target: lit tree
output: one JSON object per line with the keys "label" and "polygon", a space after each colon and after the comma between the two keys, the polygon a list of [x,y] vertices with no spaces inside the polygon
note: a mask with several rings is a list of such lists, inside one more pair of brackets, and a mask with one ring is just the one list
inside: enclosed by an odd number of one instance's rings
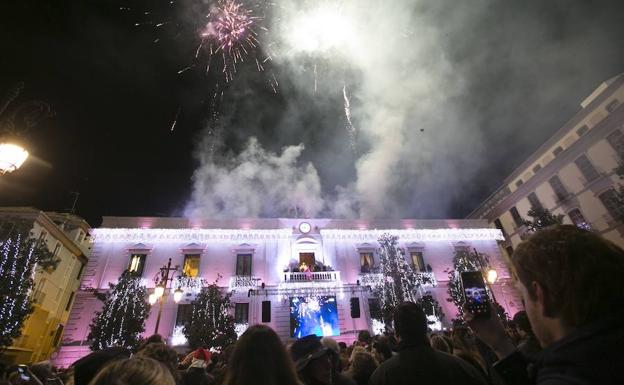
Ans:
{"label": "lit tree", "polygon": [[533,207],[529,210],[527,214],[532,220],[523,220],[523,224],[531,231],[534,232],[553,225],[562,224],[564,215],[560,214],[554,215],[547,209],[541,206]]}
{"label": "lit tree", "polygon": [[386,328],[390,329],[393,309],[402,302],[407,301],[415,302],[416,298],[416,290],[422,283],[422,275],[418,274],[405,259],[404,252],[398,245],[398,236],[387,234],[383,234],[378,240],[380,247],[378,251],[380,263],[380,271],[383,276],[383,282],[375,288],[375,293],[381,302],[381,312]]}
{"label": "lit tree", "polygon": [[90,332],[88,338],[91,342],[90,348],[95,351],[114,346],[124,347],[132,350],[136,349],[141,341],[140,335],[145,329],[145,321],[150,311],[150,306],[147,300],[148,293],[146,287],[141,283],[141,279],[135,274],[125,271],[116,284],[109,283],[110,289],[104,293],[93,291],[94,295],[104,303],[101,311],[97,312],[90,325]]}
{"label": "lit tree", "polygon": [[54,270],[58,264],[60,260],[50,252],[45,244],[32,237],[30,230],[34,222],[16,218],[5,218],[0,224],[0,348],[10,346],[15,338],[20,336],[23,323],[33,310],[31,293],[33,284],[33,277],[36,270]]}
{"label": "lit tree", "polygon": [[427,321],[429,325],[433,324],[437,321],[442,321],[445,316],[441,307],[438,302],[430,292],[426,292],[417,302],[422,308],[424,312],[427,316]]}
{"label": "lit tree", "polygon": [[192,303],[192,316],[191,320],[184,328],[184,333],[189,343],[192,348],[215,348],[221,350],[229,345],[233,344],[237,338],[234,321],[233,317],[228,312],[231,307],[230,299],[231,293],[222,294],[221,290],[217,284],[218,280],[208,286],[203,288]]}
{"label": "lit tree", "polygon": [[473,271],[482,271],[482,266],[489,266],[489,257],[485,254],[476,252],[471,252],[468,247],[458,247],[455,251],[453,259],[453,269],[447,269],[448,277],[447,293],[449,296],[447,299],[448,302],[452,302],[458,309],[458,315],[460,319],[463,319],[463,311],[462,307],[464,302],[460,275],[462,272]]}

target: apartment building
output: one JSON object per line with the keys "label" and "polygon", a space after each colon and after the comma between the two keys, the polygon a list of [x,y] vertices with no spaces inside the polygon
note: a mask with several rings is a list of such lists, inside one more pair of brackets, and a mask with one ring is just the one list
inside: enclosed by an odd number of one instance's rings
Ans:
{"label": "apartment building", "polygon": [[624,226],[619,219],[620,209],[616,199],[616,191],[622,182],[614,170],[622,160],[624,152],[624,74],[620,74],[602,83],[586,98],[580,103],[581,108],[575,115],[507,177],[499,188],[467,217],[471,219],[485,219],[503,232],[506,240],[501,244],[509,256],[527,234],[527,229],[522,223],[531,207],[543,206],[555,214],[564,214],[564,222],[594,231],[624,248]]}
{"label": "apartment building", "polygon": [[28,207],[2,207],[0,211],[0,220],[4,223],[17,219],[32,223],[31,236],[37,238],[46,244],[49,250],[59,258],[60,262],[55,270],[36,270],[32,292],[34,310],[24,323],[21,337],[13,341],[13,345],[3,352],[3,359],[16,363],[26,363],[42,361],[53,358],[62,338],[67,322],[90,252],[89,225],[80,217],[70,214],[47,212]]}

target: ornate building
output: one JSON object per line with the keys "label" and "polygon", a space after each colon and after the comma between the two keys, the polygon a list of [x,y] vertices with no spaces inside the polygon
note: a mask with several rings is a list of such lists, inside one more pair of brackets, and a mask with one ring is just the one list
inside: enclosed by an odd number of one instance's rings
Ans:
{"label": "ornate building", "polygon": [[[180,288],[184,293],[177,304],[172,295],[165,295],[161,312],[158,303],[154,305],[146,324],[145,336],[155,333],[158,318],[158,332],[173,345],[184,349],[185,340],[180,328],[190,315],[190,302],[202,287],[218,279],[218,285],[232,292],[233,315],[240,331],[250,324],[263,323],[273,327],[284,341],[315,329],[341,340],[353,340],[360,330],[372,330],[374,314],[378,306],[371,290],[383,279],[376,268],[379,263],[377,238],[384,233],[396,235],[408,261],[429,282],[418,290],[422,293],[431,292],[441,305],[446,317],[433,327],[444,327],[455,317],[456,309],[446,301],[447,269],[451,267],[454,250],[458,247],[467,247],[489,255],[491,267],[497,270],[499,278],[493,289],[497,299],[513,315],[521,306],[513,289],[508,271],[501,257],[497,242],[503,238],[498,229],[489,228],[485,220],[408,220],[386,221],[317,219],[276,219],[194,220],[179,218],[105,217],[101,228],[92,230],[92,253],[64,335],[62,348],[54,361],[64,367],[88,352],[89,323],[100,304],[86,288],[108,289],[108,282],[115,282],[125,269],[140,273],[151,293],[155,286],[154,279],[171,258],[172,266],[177,267],[169,294]],[[302,312],[311,320],[315,311],[321,316],[319,329],[304,327]]]}

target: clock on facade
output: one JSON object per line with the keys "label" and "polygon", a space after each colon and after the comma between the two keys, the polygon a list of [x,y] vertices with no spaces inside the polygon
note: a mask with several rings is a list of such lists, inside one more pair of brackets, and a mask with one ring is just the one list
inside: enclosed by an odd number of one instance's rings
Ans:
{"label": "clock on facade", "polygon": [[305,233],[309,233],[311,230],[311,226],[310,224],[306,222],[302,222],[301,224],[300,222],[299,228],[300,232]]}

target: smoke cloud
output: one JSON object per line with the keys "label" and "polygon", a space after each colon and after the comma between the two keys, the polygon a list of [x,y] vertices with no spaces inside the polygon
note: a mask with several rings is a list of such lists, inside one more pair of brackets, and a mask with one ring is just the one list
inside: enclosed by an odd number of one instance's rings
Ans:
{"label": "smoke cloud", "polygon": [[[272,69],[280,81],[278,112],[263,100],[250,103],[257,78],[267,74],[237,74],[224,105],[231,103],[238,107],[224,110],[225,130],[245,144],[236,155],[221,157],[207,156],[201,145],[198,150],[200,165],[194,176],[194,192],[186,214],[224,217],[259,216],[327,216],[347,218],[445,217],[469,209],[500,183],[513,166],[568,118],[575,107],[571,106],[554,117],[550,110],[573,89],[583,96],[604,78],[588,76],[587,68],[600,53],[615,49],[618,40],[608,31],[586,23],[583,9],[566,5],[565,18],[557,5],[546,11],[536,2],[523,3],[515,10],[508,2],[483,0],[470,2],[345,0],[311,1],[277,0],[266,20],[269,28],[268,41],[262,42],[273,58]],[[348,90],[350,112],[346,116],[343,89]],[[351,122],[356,133],[355,142],[349,131]],[[272,125],[261,129],[264,116]]]}

